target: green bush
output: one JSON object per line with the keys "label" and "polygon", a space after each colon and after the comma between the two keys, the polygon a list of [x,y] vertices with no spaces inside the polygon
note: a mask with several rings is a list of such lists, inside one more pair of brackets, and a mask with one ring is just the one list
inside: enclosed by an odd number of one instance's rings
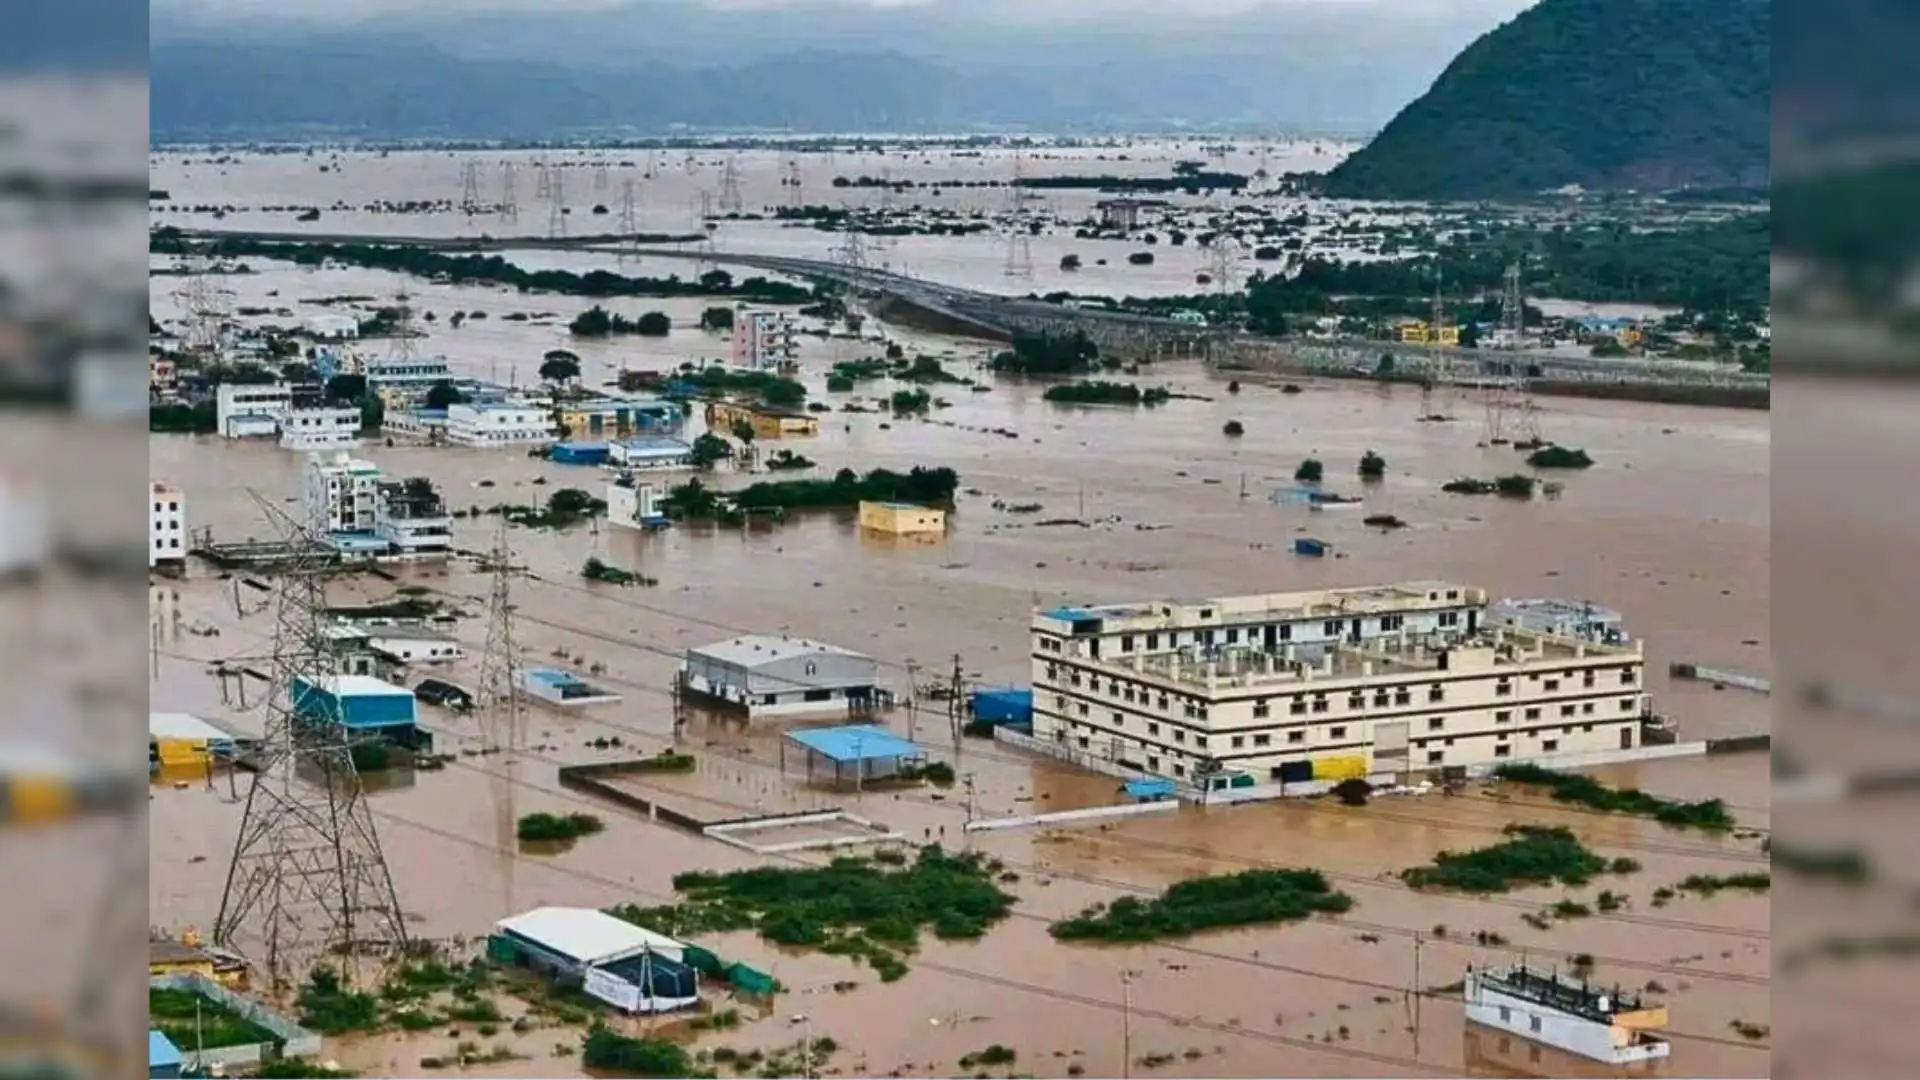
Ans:
{"label": "green bush", "polygon": [[1496,779],[1547,789],[1556,801],[1583,805],[1597,810],[1646,816],[1670,826],[1720,832],[1731,830],[1735,823],[1722,800],[1712,799],[1695,802],[1680,802],[1654,796],[1636,789],[1612,789],[1585,775],[1561,772],[1526,763],[1503,764],[1492,773]]}
{"label": "green bush", "polygon": [[1430,865],[1401,871],[1402,881],[1416,889],[1447,889],[1473,893],[1504,893],[1518,886],[1560,883],[1571,886],[1583,885],[1609,867],[1608,861],[1587,849],[1568,828],[1509,824],[1503,831],[1510,839],[1488,847],[1465,852],[1441,851]]}
{"label": "green bush", "polygon": [[885,982],[895,980],[907,971],[900,954],[913,951],[921,934],[929,930],[942,939],[976,939],[1011,912],[1013,898],[994,883],[999,866],[976,854],[948,854],[936,845],[927,845],[905,866],[887,860],[841,857],[822,867],[761,867],[729,872],[687,872],[674,877],[674,888],[685,897],[681,904],[649,908],[623,906],[609,910],[614,916],[679,937],[753,929],[769,942],[865,960]]}
{"label": "green bush", "polygon": [[1324,473],[1323,463],[1316,459],[1307,459],[1302,461],[1295,471],[1294,478],[1297,482],[1303,483],[1316,484],[1322,481]]}
{"label": "green bush", "polygon": [[1535,468],[1550,469],[1583,469],[1591,467],[1595,463],[1584,450],[1551,445],[1534,451],[1527,459],[1527,464]]}
{"label": "green bush", "polygon": [[380,1025],[379,1003],[372,995],[351,991],[333,968],[317,966],[310,970],[308,981],[299,994],[296,1001],[302,1026],[323,1035],[340,1035],[352,1032],[377,1030]]}
{"label": "green bush", "polygon": [[1244,435],[1244,426],[1240,420],[1228,420],[1223,427],[1223,434],[1229,437],[1237,438]]}
{"label": "green bush", "polygon": [[604,823],[594,815],[583,813],[560,815],[539,812],[524,816],[518,821],[517,838],[522,841],[567,841],[604,831]]}
{"label": "green bush", "polygon": [[1387,470],[1387,463],[1384,458],[1372,450],[1368,450],[1361,459],[1358,468],[1359,475],[1363,478],[1370,479],[1378,479],[1384,476]]}
{"label": "green bush", "polygon": [[1171,392],[1165,388],[1153,387],[1144,390],[1136,384],[1081,380],[1077,382],[1050,387],[1043,394],[1044,399],[1051,402],[1069,404],[1095,404],[1141,406],[1155,406],[1171,399]]}
{"label": "green bush", "polygon": [[1340,913],[1352,908],[1352,898],[1331,888],[1323,874],[1314,870],[1261,870],[1180,881],[1155,898],[1123,897],[1105,905],[1096,905],[1049,927],[1055,939],[1118,942],[1144,942],[1189,936],[1209,930],[1305,919],[1317,913]]}
{"label": "green bush", "polygon": [[582,1046],[582,1063],[586,1068],[624,1076],[652,1078],[679,1078],[692,1076],[694,1072],[693,1062],[686,1049],[679,1044],[660,1038],[636,1038],[620,1035],[604,1027],[595,1025],[585,1036]]}

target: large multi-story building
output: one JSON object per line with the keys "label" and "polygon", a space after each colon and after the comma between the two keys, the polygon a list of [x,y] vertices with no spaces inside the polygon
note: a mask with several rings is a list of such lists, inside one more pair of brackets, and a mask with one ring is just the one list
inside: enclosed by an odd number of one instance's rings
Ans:
{"label": "large multi-story building", "polygon": [[358,443],[362,417],[360,407],[352,405],[335,405],[316,402],[309,404],[295,404],[284,411],[279,418],[280,447],[286,449],[312,452],[352,448]]}
{"label": "large multi-story building", "polygon": [[1035,614],[1033,625],[1034,736],[1149,773],[1193,783],[1284,783],[1349,776],[1397,774],[1635,747],[1641,730],[1643,657],[1640,644],[1616,645],[1490,624],[1485,591],[1440,581],[1398,585],[1051,610]]}
{"label": "large multi-story building", "polygon": [[793,322],[780,312],[747,310],[743,307],[736,309],[733,322],[733,361],[736,366],[759,370],[788,368],[795,362],[797,351]]}
{"label": "large multi-story building", "polygon": [[165,482],[153,481],[150,485],[149,569],[182,567],[185,563],[189,541],[185,522],[184,495],[181,489]]}
{"label": "large multi-story building", "polygon": [[305,505],[308,527],[317,535],[342,534],[373,534],[381,496],[382,471],[372,462],[354,458],[342,451],[330,454],[316,454],[310,458],[306,471]]}
{"label": "large multi-story building", "polygon": [[378,481],[374,518],[374,533],[380,539],[387,542],[395,554],[414,557],[443,556],[450,554],[452,547],[452,519],[441,495],[427,478],[412,478],[401,481]]}
{"label": "large multi-story building", "polygon": [[447,408],[444,439],[451,444],[478,447],[491,447],[551,443],[558,439],[559,430],[549,409],[529,403],[506,402],[502,403],[456,404]]}
{"label": "large multi-story building", "polygon": [[293,407],[294,389],[286,383],[248,384],[222,383],[215,389],[217,434],[229,438],[240,438],[270,436],[279,433],[282,416]]}

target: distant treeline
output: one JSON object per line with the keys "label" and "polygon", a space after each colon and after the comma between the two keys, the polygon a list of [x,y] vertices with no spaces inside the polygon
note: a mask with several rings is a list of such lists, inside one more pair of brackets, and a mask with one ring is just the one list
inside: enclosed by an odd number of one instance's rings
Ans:
{"label": "distant treeline", "polygon": [[287,261],[306,266],[332,264],[399,273],[460,284],[499,284],[522,291],[591,297],[728,297],[768,304],[804,304],[816,299],[814,288],[756,276],[736,281],[728,271],[714,269],[695,279],[632,277],[602,270],[579,273],[562,270],[527,270],[498,255],[456,254],[405,245],[298,243],[232,237],[205,241],[188,240],[177,228],[163,227],[150,232],[151,253],[177,255],[198,254],[218,259],[260,258]]}

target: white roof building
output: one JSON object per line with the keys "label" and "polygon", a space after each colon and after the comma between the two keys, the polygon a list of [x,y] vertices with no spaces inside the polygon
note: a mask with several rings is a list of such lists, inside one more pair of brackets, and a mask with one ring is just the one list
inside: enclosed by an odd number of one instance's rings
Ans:
{"label": "white roof building", "polygon": [[684,961],[685,944],[594,909],[550,906],[538,908],[498,921],[496,931],[517,937],[584,967],[600,966],[649,952],[680,962]]}

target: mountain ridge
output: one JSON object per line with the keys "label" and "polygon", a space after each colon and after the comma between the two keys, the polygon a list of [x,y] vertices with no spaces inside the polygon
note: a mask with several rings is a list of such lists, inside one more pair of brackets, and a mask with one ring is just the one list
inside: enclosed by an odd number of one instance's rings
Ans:
{"label": "mountain ridge", "polygon": [[1765,186],[1769,172],[1770,15],[1767,0],[1544,0],[1468,45],[1421,96],[1401,110],[1371,142],[1327,174],[1322,189],[1330,195],[1360,198],[1467,199],[1523,197],[1570,185],[1602,190]]}

